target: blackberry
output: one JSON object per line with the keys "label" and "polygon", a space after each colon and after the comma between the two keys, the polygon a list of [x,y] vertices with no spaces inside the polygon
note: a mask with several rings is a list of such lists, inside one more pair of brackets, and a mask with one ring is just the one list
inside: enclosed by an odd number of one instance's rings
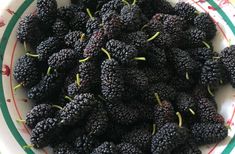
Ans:
{"label": "blackberry", "polygon": [[[17,39],[22,43],[26,43],[30,45],[33,49],[35,49],[37,45],[41,42],[44,37],[41,32],[40,28],[39,27],[39,19],[36,15],[30,14],[24,17],[24,18],[20,20],[17,31]],[[36,36],[38,37],[33,37]]]}
{"label": "blackberry", "polygon": [[85,86],[86,85],[84,85],[80,83],[78,84],[77,82],[73,82],[75,83],[72,83],[68,86],[67,91],[68,96],[73,98],[74,96],[80,93],[86,93],[90,92],[90,88]]}
{"label": "blackberry", "polygon": [[150,44],[151,43],[147,42],[148,36],[145,32],[139,31],[130,33],[129,34],[124,36],[122,40],[123,41],[127,44],[129,44],[135,46],[137,50],[141,51],[145,51],[150,45]]}
{"label": "blackberry", "polygon": [[57,12],[57,4],[56,0],[37,0],[37,15],[41,21],[41,23],[45,24],[43,25],[45,26],[43,27],[48,29],[48,26],[51,26],[54,22],[56,18],[55,19]]}
{"label": "blackberry", "polygon": [[106,14],[111,11],[117,11],[115,12],[120,13],[121,8],[125,5],[124,4],[121,0],[112,0],[108,2],[103,5],[99,13],[100,15],[101,16]]}
{"label": "blackberry", "polygon": [[94,149],[100,145],[99,141],[95,138],[92,136],[88,135],[84,135],[79,137],[75,140],[74,145],[75,148],[77,153],[79,153],[90,154],[93,150]]}
{"label": "blackberry", "polygon": [[53,95],[58,93],[63,80],[63,75],[56,72],[54,72],[50,74],[43,77],[41,81],[38,84],[34,85],[31,89],[30,88],[27,94],[28,98],[37,101],[48,99],[50,99]]}
{"label": "blackberry", "polygon": [[49,67],[58,71],[68,71],[66,70],[70,69],[77,64],[77,56],[75,51],[71,49],[62,49],[58,52],[53,54],[49,57],[48,62]]}
{"label": "blackberry", "polygon": [[125,71],[124,80],[127,85],[129,85],[129,87],[133,87],[132,86],[137,88],[137,90],[145,90],[148,86],[148,78],[143,71],[140,70],[135,68],[130,68]]}
{"label": "blackberry", "polygon": [[217,31],[216,26],[213,21],[214,20],[210,17],[209,13],[200,13],[199,15],[194,18],[194,25],[199,29],[205,32],[206,33],[206,37],[208,40],[213,39],[216,34]]}
{"label": "blackberry", "polygon": [[76,41],[74,45],[74,49],[76,52],[76,53],[80,59],[81,59],[85,58],[83,56],[84,53],[83,52],[88,42],[88,40],[87,39],[83,40],[81,39],[77,41]]}
{"label": "blackberry", "polygon": [[174,122],[175,120],[175,114],[174,109],[172,105],[169,101],[162,101],[157,103],[159,103],[159,104],[154,106],[154,122],[156,126],[156,130],[160,130],[166,123]]}
{"label": "blackberry", "polygon": [[213,51],[211,49],[204,47],[198,47],[200,48],[191,49],[187,50],[193,59],[194,59],[201,62],[202,64],[206,63],[204,62],[213,58]]}
{"label": "blackberry", "polygon": [[190,95],[186,93],[182,93],[182,92],[177,95],[176,104],[178,111],[183,114],[187,116],[188,115],[195,115],[196,109],[196,104],[194,98]]}
{"label": "blackberry", "polygon": [[104,134],[108,126],[108,121],[109,121],[107,112],[106,111],[102,103],[100,102],[96,108],[94,108],[92,112],[89,116],[87,120],[86,124],[85,128],[86,126],[87,133],[88,131],[90,135],[94,135],[98,136]]}
{"label": "blackberry", "polygon": [[121,32],[123,24],[121,20],[121,19],[116,12],[112,11],[110,12],[109,12],[103,16],[102,17],[102,21],[103,25],[104,33],[107,37],[109,39],[115,38],[119,36]]}
{"label": "blackberry", "polygon": [[111,100],[109,101],[121,99],[124,91],[124,83],[121,69],[117,61],[113,59],[107,59],[102,62],[101,69],[101,90],[106,99]]}
{"label": "blackberry", "polygon": [[61,49],[63,44],[60,39],[59,39],[56,37],[50,37],[40,43],[37,47],[36,51],[39,61],[45,62],[46,61],[47,61],[52,54],[57,52]]}
{"label": "blackberry", "polygon": [[163,27],[165,32],[171,34],[176,34],[176,35],[180,34],[180,33],[184,28],[186,24],[185,20],[182,18],[178,16],[174,15],[170,15],[168,16],[167,16],[165,20],[163,22]]}
{"label": "blackberry", "polygon": [[190,127],[191,131],[191,132],[194,139],[197,144],[200,145],[208,144],[217,143],[222,140],[228,136],[228,130],[223,124],[219,124],[203,123],[196,123]]}
{"label": "blackberry", "polygon": [[235,45],[231,45],[233,46],[227,47],[221,51],[221,61],[228,73],[230,80],[230,82],[234,88],[235,86],[235,70],[234,72],[235,66],[235,58],[234,60],[235,54]]}
{"label": "blackberry", "polygon": [[106,47],[109,52],[110,52],[111,56],[119,61],[120,61],[121,64],[129,64],[133,63],[135,57],[137,56],[138,52],[135,48],[134,46],[128,45],[123,42],[116,40],[112,39],[110,40],[106,43]]}
{"label": "blackberry", "polygon": [[81,39],[81,35],[84,34],[80,31],[73,31],[66,34],[68,35],[65,35],[64,40],[66,45],[68,45],[70,47],[74,47],[75,43],[76,42],[80,40]]}
{"label": "blackberry", "polygon": [[127,125],[133,124],[139,120],[140,114],[137,110],[130,107],[129,107],[121,102],[107,102],[106,105],[107,110],[108,114],[112,120],[120,124]]}
{"label": "blackberry", "polygon": [[191,154],[189,153],[193,154],[191,153],[196,154],[202,154],[201,150],[199,148],[196,144],[194,140],[195,139],[189,138],[184,144],[177,147],[172,151],[172,153],[177,154]]}
{"label": "blackberry", "polygon": [[76,154],[76,152],[73,148],[73,147],[68,144],[68,143],[62,143],[60,144],[53,149],[54,154]]}
{"label": "blackberry", "polygon": [[53,118],[48,118],[38,123],[32,131],[30,140],[32,144],[33,144],[35,148],[42,148],[46,146],[50,143],[50,141],[54,134],[54,132],[57,128],[58,127],[57,122],[58,122],[57,119]]}
{"label": "blackberry", "polygon": [[54,35],[61,39],[64,39],[64,36],[69,32],[69,28],[66,23],[62,20],[60,19],[56,19],[56,20],[52,26],[52,30]]}
{"label": "blackberry", "polygon": [[194,7],[188,3],[183,2],[180,2],[176,3],[176,4],[174,8],[176,15],[183,17],[184,19],[191,23],[192,23],[197,14],[196,15],[196,11],[197,11],[195,7]]}
{"label": "blackberry", "polygon": [[93,33],[99,29],[101,23],[101,19],[97,18],[93,18],[95,19],[89,19],[86,24],[86,31],[88,35],[92,35]]}
{"label": "blackberry", "polygon": [[151,149],[151,144],[152,136],[150,131],[146,128],[135,128],[133,129],[122,137],[121,141],[123,142],[130,143],[134,145],[138,148],[139,148],[144,152],[149,152],[150,147]]}
{"label": "blackberry", "polygon": [[172,41],[174,41],[171,35],[167,33],[163,32],[159,32],[159,34],[153,41],[156,46],[162,48],[171,48],[176,46],[176,44]]}
{"label": "blackberry", "polygon": [[16,81],[22,86],[28,88],[30,88],[35,85],[40,81],[40,72],[38,68],[38,63],[37,59],[29,57],[29,56],[24,55],[19,58],[14,66],[13,75]]}
{"label": "blackberry", "polygon": [[121,154],[134,154],[132,153],[137,154],[143,154],[143,153],[140,149],[133,145],[129,143],[121,143],[116,146],[117,148],[118,153]]}
{"label": "blackberry", "polygon": [[39,122],[43,120],[48,118],[52,118],[54,115],[54,111],[55,111],[52,106],[53,105],[45,104],[41,104],[34,106],[26,115],[26,124],[29,128],[33,129],[36,125]]}
{"label": "blackberry", "polygon": [[157,101],[156,98],[156,94],[158,94],[158,95],[161,101],[162,100],[168,100],[170,101],[175,99],[176,93],[176,92],[171,86],[164,83],[159,83],[151,86],[145,91],[141,94],[142,99],[146,102],[153,103]]}
{"label": "blackberry", "polygon": [[82,93],[84,94],[76,95],[74,98],[70,103],[66,104],[60,112],[59,111],[61,121],[60,123],[64,125],[72,125],[79,121],[80,120],[82,120],[90,110],[92,110],[93,107],[96,103],[96,99],[95,101],[94,95],[87,93]]}
{"label": "blackberry", "polygon": [[96,56],[100,54],[100,50],[103,45],[105,45],[106,35],[105,37],[104,31],[103,29],[99,29],[99,30],[93,33],[86,46],[84,49],[84,51],[83,56],[86,57],[92,57]]}
{"label": "blackberry", "polygon": [[220,62],[218,61],[211,60],[207,60],[204,64],[203,68],[202,66],[201,79],[201,83],[204,85],[209,86],[213,86],[213,87],[218,85],[219,84],[221,79]]}
{"label": "blackberry", "polygon": [[196,66],[196,63],[195,62],[186,51],[180,49],[174,48],[176,49],[172,49],[173,54],[174,58],[173,59],[176,70],[180,76],[186,77],[186,79],[189,79],[192,75],[195,70]]}
{"label": "blackberry", "polygon": [[169,70],[165,68],[161,68],[157,69],[157,70],[153,68],[145,67],[143,70],[148,78],[149,83],[165,82],[169,81],[169,80],[171,76],[171,74]]}
{"label": "blackberry", "polygon": [[178,146],[182,144],[187,140],[188,136],[188,132],[186,128],[180,127],[175,123],[167,123],[153,136],[152,141],[151,148],[151,152],[155,154],[160,153],[170,153]]}
{"label": "blackberry", "polygon": [[86,23],[88,19],[88,17],[86,13],[82,12],[77,12],[74,17],[75,18],[71,19],[70,24],[69,22],[70,27],[73,31],[77,30],[80,31],[84,31],[82,32],[86,31]]}
{"label": "blackberry", "polygon": [[120,17],[124,26],[127,31],[135,31],[140,29],[145,23],[147,19],[146,18],[142,12],[142,11],[138,5],[134,4],[132,5],[126,5],[122,7],[124,8],[122,8],[120,13]]}
{"label": "blackberry", "polygon": [[94,149],[92,153],[90,154],[117,154],[116,145],[115,147],[114,143],[110,142],[105,142],[101,144],[101,145]]}
{"label": "blackberry", "polygon": [[148,67],[157,68],[164,68],[167,62],[167,59],[164,49],[161,49],[157,47],[152,47],[152,49],[147,52],[145,56],[147,63],[150,66]]}
{"label": "blackberry", "polygon": [[224,118],[222,117],[218,114],[214,105],[214,101],[213,103],[212,100],[206,98],[203,98],[199,99],[197,106],[197,115],[200,122],[205,123],[219,123],[224,124]]}
{"label": "blackberry", "polygon": [[150,36],[152,36],[157,32],[162,32],[163,30],[163,25],[162,21],[166,18],[166,15],[164,14],[158,13],[154,15],[148,23],[144,26],[142,28],[144,31],[145,32]]}
{"label": "blackberry", "polygon": [[155,2],[156,8],[155,12],[157,12],[167,14],[173,14],[174,13],[174,9],[168,1],[164,0],[159,0]]}
{"label": "blackberry", "polygon": [[187,37],[186,41],[188,41],[187,44],[188,42],[188,46],[192,47],[192,46],[196,47],[199,46],[203,46],[204,42],[204,41],[206,38],[206,33],[196,28],[192,28],[188,30],[185,33],[186,37]]}
{"label": "blackberry", "polygon": [[69,6],[64,6],[57,9],[57,17],[62,20],[65,21],[67,22],[65,23],[69,23],[71,19],[73,19],[75,15],[75,13],[73,7],[72,9],[73,5]]}
{"label": "blackberry", "polygon": [[78,65],[74,66],[74,67],[67,75],[65,79],[65,81],[64,86],[66,90],[68,86],[76,81],[76,76],[79,72],[79,65]]}
{"label": "blackberry", "polygon": [[189,90],[189,91],[193,90],[194,87],[196,83],[195,79],[191,78],[189,79],[191,80],[187,80],[187,79],[176,76],[175,76],[171,78],[170,85],[177,91],[185,91]]}

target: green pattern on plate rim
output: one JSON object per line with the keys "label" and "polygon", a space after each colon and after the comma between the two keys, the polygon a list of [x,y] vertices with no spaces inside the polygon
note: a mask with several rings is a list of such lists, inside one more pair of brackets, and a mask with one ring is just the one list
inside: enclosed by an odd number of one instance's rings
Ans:
{"label": "green pattern on plate rim", "polygon": [[[226,35],[223,34],[225,38],[228,42],[235,38],[235,26],[233,22],[231,20],[232,17],[234,21],[235,15],[235,7],[231,5],[231,3],[226,4],[223,0],[214,0],[216,1],[210,0],[206,1],[202,0],[197,1],[191,0],[187,1],[191,3],[198,8],[199,6],[202,10],[206,6],[207,6],[206,10],[211,14],[216,14],[214,13],[220,14],[218,15],[222,17],[223,23],[224,21],[223,26],[228,26],[228,27],[230,31],[233,35],[228,36],[227,38],[228,31],[226,31]],[[8,127],[11,133],[14,137],[15,139],[21,147],[27,145],[25,138],[22,137],[22,132],[20,132],[17,128],[17,127],[13,121],[16,119],[12,119],[9,109],[5,100],[6,100],[4,93],[3,84],[3,79],[4,75],[6,75],[4,71],[6,71],[5,65],[2,64],[4,60],[0,60],[0,64],[2,67],[2,75],[0,75],[0,100],[1,100],[0,104],[1,112]],[[6,26],[5,30],[1,38],[0,47],[0,55],[4,55],[9,39],[14,28],[19,19],[25,11],[33,2],[33,0],[24,0],[16,12],[14,12],[9,9],[5,10],[13,16],[10,19],[8,16],[9,21],[7,25],[5,25],[3,18],[5,17],[1,16],[0,17],[0,32],[2,32],[1,26],[2,27]],[[231,152],[235,146],[235,137],[233,137],[227,145],[227,146],[223,148],[224,149],[219,151],[223,151],[223,154],[227,154]],[[217,144],[212,147],[208,153],[214,153],[218,144]],[[31,149],[24,149],[24,151],[28,154],[34,154],[33,150]],[[219,29],[222,33],[224,32],[221,27],[218,23],[217,25]],[[230,120],[232,120],[234,113],[230,113],[232,114],[232,118]],[[229,124],[233,123],[229,120]],[[234,16],[233,13],[231,16],[231,12],[234,12]],[[48,153],[45,150],[44,153]],[[19,3],[18,0],[17,3]],[[14,49],[15,51],[15,46]]]}

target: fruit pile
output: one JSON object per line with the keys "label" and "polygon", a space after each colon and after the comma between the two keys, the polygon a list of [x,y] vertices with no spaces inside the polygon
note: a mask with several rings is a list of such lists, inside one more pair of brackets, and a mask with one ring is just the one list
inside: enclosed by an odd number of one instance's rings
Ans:
{"label": "fruit pile", "polygon": [[35,104],[32,110],[27,113],[25,121],[21,119],[17,120],[23,122],[31,129],[31,143],[23,148],[42,148],[46,146],[51,146],[56,154],[73,154],[77,153],[86,154],[182,154],[201,154],[198,146],[219,142],[228,136],[228,128],[223,117],[218,113],[214,95],[217,89],[224,84],[231,83],[235,88],[235,46],[226,47],[220,54],[213,51],[211,40],[216,36],[216,27],[208,13],[200,13],[188,3],[180,2],[173,6],[168,2],[164,0],[73,0],[71,5],[58,8],[56,0],[37,0],[37,10],[35,14],[29,14],[20,21],[17,33],[17,39],[25,46],[25,54],[18,59],[15,65],[13,76],[19,84],[14,87],[15,90],[22,87],[27,91],[27,95]]}

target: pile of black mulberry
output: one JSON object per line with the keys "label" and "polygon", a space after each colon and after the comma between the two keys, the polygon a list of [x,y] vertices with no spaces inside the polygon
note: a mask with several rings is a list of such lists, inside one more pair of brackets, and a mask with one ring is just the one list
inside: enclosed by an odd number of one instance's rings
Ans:
{"label": "pile of black mulberry", "polygon": [[164,0],[73,0],[71,5],[58,8],[55,0],[37,0],[37,10],[35,14],[29,14],[20,21],[17,33],[17,38],[25,46],[25,54],[19,58],[15,65],[13,75],[18,84],[13,89],[25,88],[27,95],[35,104],[32,110],[27,113],[25,121],[21,119],[32,131],[31,136],[31,143],[23,148],[42,148],[46,146],[51,146],[56,154],[151,154],[201,154],[198,146],[219,142],[228,136],[228,129],[222,116],[218,113],[214,95],[217,89],[222,85],[230,83],[235,87],[235,46],[226,47],[220,54],[213,51],[212,40],[216,34],[216,28],[209,14],[199,12],[188,3],[180,2],[173,7],[170,3]]}

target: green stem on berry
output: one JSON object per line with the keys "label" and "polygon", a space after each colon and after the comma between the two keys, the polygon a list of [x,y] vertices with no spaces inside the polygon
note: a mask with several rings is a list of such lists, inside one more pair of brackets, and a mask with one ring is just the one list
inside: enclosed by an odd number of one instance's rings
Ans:
{"label": "green stem on berry", "polygon": [[153,124],[153,128],[152,135],[155,135],[156,131],[156,124]]}
{"label": "green stem on berry", "polygon": [[217,57],[213,57],[213,61],[220,59],[220,57],[218,55]]}
{"label": "green stem on berry", "polygon": [[144,57],[135,57],[134,60],[145,61],[146,61],[146,58]]}
{"label": "green stem on berry", "polygon": [[72,101],[72,98],[68,97],[70,96],[65,96],[64,98],[70,101]]}
{"label": "green stem on berry", "polygon": [[81,63],[85,62],[90,59],[90,57],[87,57],[78,61]]}
{"label": "green stem on berry", "polygon": [[192,114],[193,115],[195,115],[195,113],[190,107],[189,110]]}
{"label": "green stem on berry", "polygon": [[223,84],[223,80],[221,78],[220,80],[220,84]]}
{"label": "green stem on berry", "polygon": [[87,13],[91,19],[92,20],[94,20],[94,17],[93,17],[89,8],[86,8]]}
{"label": "green stem on berry", "polygon": [[148,28],[148,24],[145,24],[141,29],[142,32],[147,26]]}
{"label": "green stem on berry", "polygon": [[159,96],[158,93],[154,93],[156,99],[158,104],[161,106],[162,106],[162,104]]}
{"label": "green stem on berry", "polygon": [[189,80],[190,79],[189,76],[188,72],[186,72],[186,79]]}
{"label": "green stem on berry", "polygon": [[59,123],[59,124],[63,124],[65,120],[61,120]]}
{"label": "green stem on berry", "polygon": [[202,41],[203,44],[209,49],[210,49],[210,45],[204,41]]}
{"label": "green stem on berry", "polygon": [[58,108],[56,109],[62,110],[62,107],[58,105],[52,105],[53,108]]}
{"label": "green stem on berry", "polygon": [[101,49],[107,56],[110,61],[111,57],[109,53],[106,49],[102,48]]}
{"label": "green stem on berry", "polygon": [[156,32],[153,36],[148,39],[147,38],[147,42],[149,42],[155,39],[160,33],[161,32]]}
{"label": "green stem on berry", "polygon": [[200,15],[201,13],[200,12],[196,10],[195,13],[195,14]]}
{"label": "green stem on berry", "polygon": [[79,74],[76,74],[76,82],[79,87],[80,85],[80,78]]}
{"label": "green stem on berry", "polygon": [[138,0],[134,0],[132,4],[133,5],[135,5],[137,1]]}
{"label": "green stem on berry", "polygon": [[182,117],[180,113],[178,112],[176,112],[176,114],[178,117],[179,123],[179,127],[182,127]]}
{"label": "green stem on berry", "polygon": [[208,91],[211,96],[214,97],[214,95],[211,90],[209,85],[208,84],[207,89]]}
{"label": "green stem on berry", "polygon": [[51,71],[52,68],[50,67],[48,67],[47,71],[47,75],[50,75]]}
{"label": "green stem on berry", "polygon": [[123,0],[121,1],[127,5],[131,5],[127,2],[129,1]]}
{"label": "green stem on berry", "polygon": [[26,55],[31,57],[38,58],[39,56],[39,55],[28,53],[26,53]]}
{"label": "green stem on berry", "polygon": [[85,39],[85,33],[82,33],[80,37],[80,41],[84,41]]}
{"label": "green stem on berry", "polygon": [[31,145],[27,145],[23,146],[23,149],[29,149],[34,147],[34,145],[32,143]]}
{"label": "green stem on berry", "polygon": [[19,123],[26,123],[26,120],[21,119],[17,119],[16,122]]}
{"label": "green stem on berry", "polygon": [[13,88],[14,91],[23,86],[23,83],[21,83],[17,85]]}
{"label": "green stem on berry", "polygon": [[229,124],[225,124],[225,127],[230,130],[231,130],[231,126]]}

